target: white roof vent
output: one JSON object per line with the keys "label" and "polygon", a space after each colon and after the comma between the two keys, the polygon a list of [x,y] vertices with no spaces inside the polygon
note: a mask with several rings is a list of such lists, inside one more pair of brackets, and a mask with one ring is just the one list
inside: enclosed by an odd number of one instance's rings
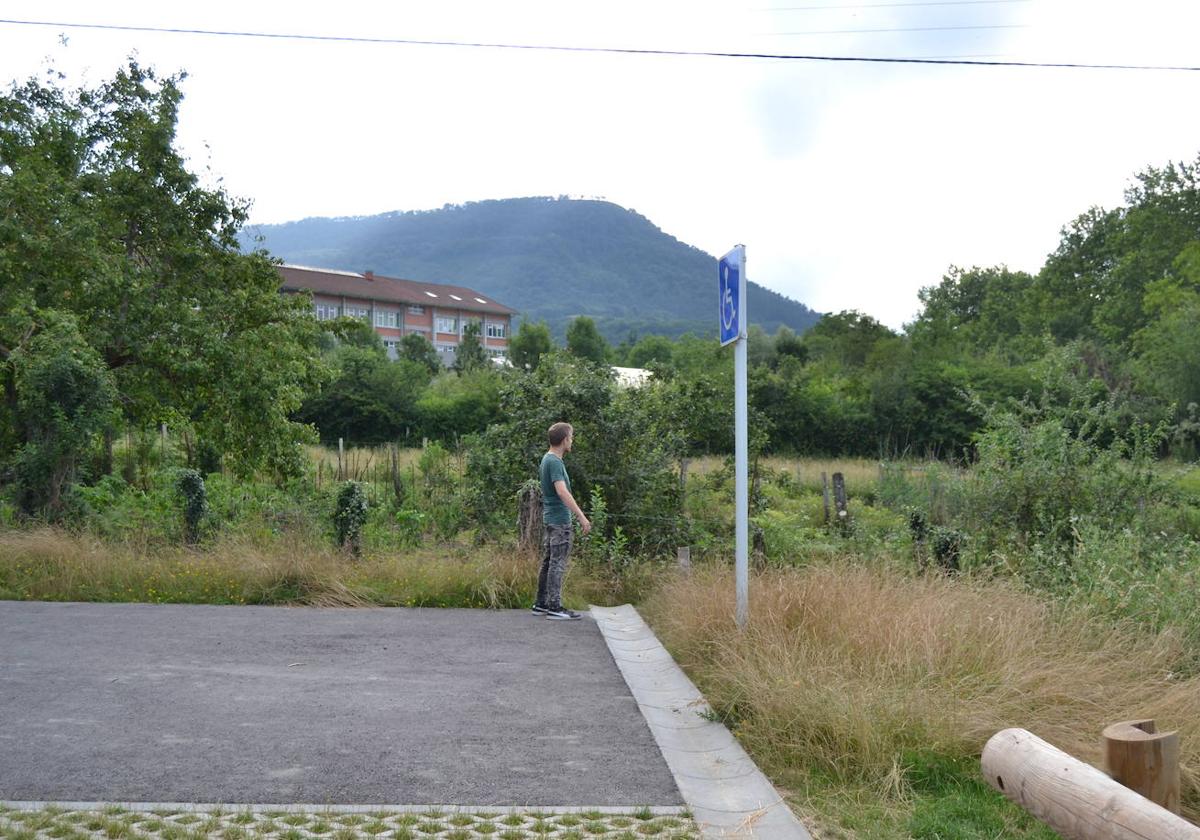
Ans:
{"label": "white roof vent", "polygon": [[474,297],[476,301],[482,304],[486,304],[488,302],[487,301],[481,298],[477,297]]}
{"label": "white roof vent", "polygon": [[429,291],[425,291],[426,295],[432,298],[437,298],[438,296],[437,294]]}
{"label": "white roof vent", "polygon": [[463,299],[457,295],[450,292],[449,297],[451,298],[458,301],[462,301]]}

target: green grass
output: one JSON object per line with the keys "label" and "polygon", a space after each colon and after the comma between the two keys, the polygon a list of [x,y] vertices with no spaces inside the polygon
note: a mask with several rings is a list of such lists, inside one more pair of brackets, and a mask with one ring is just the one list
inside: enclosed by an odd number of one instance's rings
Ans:
{"label": "green grass", "polygon": [[1014,807],[984,783],[974,759],[952,759],[937,755],[908,755],[905,777],[916,797],[914,806],[903,827],[914,840],[939,840],[951,837],[966,840],[989,840],[993,838],[1022,838],[1026,840],[1055,840],[1058,835],[1022,810]]}

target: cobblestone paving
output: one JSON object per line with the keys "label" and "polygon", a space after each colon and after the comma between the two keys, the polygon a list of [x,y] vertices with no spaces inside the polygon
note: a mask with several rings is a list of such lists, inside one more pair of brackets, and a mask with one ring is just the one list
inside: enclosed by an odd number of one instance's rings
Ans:
{"label": "cobblestone paving", "polygon": [[129,811],[113,806],[100,811],[62,810],[50,806],[37,811],[0,807],[0,840],[609,840],[698,840],[700,831],[687,813],[664,815],[643,809],[624,812],[527,810],[407,810],[401,811],[339,812],[334,808],[313,813],[281,811],[222,810],[218,811]]}

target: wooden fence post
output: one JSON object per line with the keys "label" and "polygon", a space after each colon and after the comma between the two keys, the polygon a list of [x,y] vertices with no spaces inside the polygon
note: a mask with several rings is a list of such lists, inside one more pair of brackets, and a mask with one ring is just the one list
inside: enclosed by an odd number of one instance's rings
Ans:
{"label": "wooden fence post", "polygon": [[1105,766],[1110,776],[1118,782],[1175,814],[1180,814],[1179,738],[1177,732],[1158,733],[1153,719],[1127,721],[1113,724],[1103,730],[1105,753]]}
{"label": "wooden fence post", "polygon": [[1066,840],[1200,840],[1200,828],[1111,779],[1101,771],[1067,754],[1025,730],[1013,728],[999,731],[985,745],[981,759],[983,774],[989,784],[1055,830]]}
{"label": "wooden fence post", "polygon": [[518,496],[519,504],[518,533],[518,550],[537,556],[541,549],[542,527],[542,497],[540,486],[531,480],[523,486]]}
{"label": "wooden fence post", "polygon": [[679,546],[677,549],[677,560],[678,568],[685,574],[690,574],[691,569],[690,550],[690,546]]}
{"label": "wooden fence post", "polygon": [[824,523],[828,524],[830,517],[830,496],[828,482],[826,472],[821,473],[822,492],[824,508]]}
{"label": "wooden fence post", "polygon": [[834,501],[838,525],[842,528],[846,528],[849,523],[849,518],[844,477],[843,473],[837,472],[833,474],[833,483]]}

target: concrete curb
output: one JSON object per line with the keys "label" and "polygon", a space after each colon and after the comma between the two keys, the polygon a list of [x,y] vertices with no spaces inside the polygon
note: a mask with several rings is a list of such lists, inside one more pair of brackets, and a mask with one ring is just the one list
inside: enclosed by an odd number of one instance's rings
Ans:
{"label": "concrete curb", "polygon": [[590,610],[665,759],[679,789],[703,835],[707,838],[752,838],[756,840],[812,840],[810,835],[768,780],[723,725],[701,716],[710,707],[631,604],[610,608],[592,606]]}

